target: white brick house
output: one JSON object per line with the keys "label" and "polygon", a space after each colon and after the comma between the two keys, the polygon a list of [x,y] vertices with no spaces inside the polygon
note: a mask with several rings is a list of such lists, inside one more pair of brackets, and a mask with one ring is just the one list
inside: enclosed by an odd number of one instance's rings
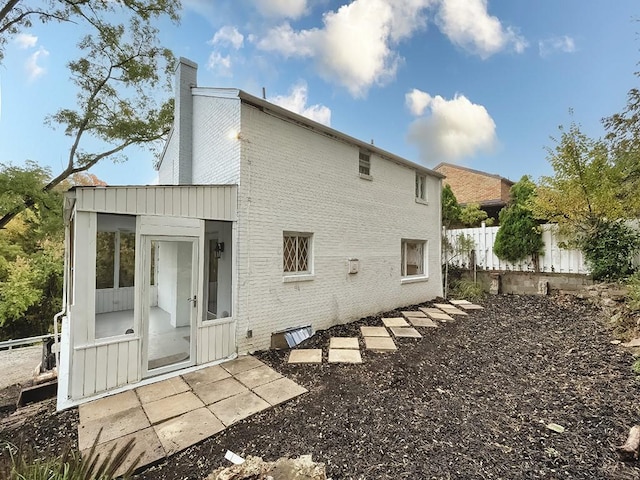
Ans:
{"label": "white brick house", "polygon": [[[174,127],[159,162],[159,187],[78,188],[67,195],[68,242],[59,406],[73,404],[103,392],[116,391],[240,354],[269,348],[272,333],[309,324],[315,331],[387,310],[432,299],[442,294],[440,263],[440,174],[239,90],[196,87],[196,64],[181,58],[176,74],[176,111]],[[103,243],[115,245],[111,256],[99,253]],[[117,312],[130,312],[126,320],[114,320]],[[123,272],[123,265],[135,266],[135,273]],[[165,327],[154,327],[158,315]],[[88,265],[82,272],[73,266]],[[115,321],[121,329],[111,332]]]}

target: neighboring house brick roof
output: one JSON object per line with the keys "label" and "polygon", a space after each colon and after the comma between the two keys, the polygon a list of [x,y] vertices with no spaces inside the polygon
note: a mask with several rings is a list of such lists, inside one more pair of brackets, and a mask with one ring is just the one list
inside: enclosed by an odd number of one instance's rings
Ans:
{"label": "neighboring house brick roof", "polygon": [[510,196],[510,189],[514,182],[502,176],[447,163],[440,163],[433,170],[444,175],[443,184],[449,184],[456,198],[460,204],[477,203],[483,207],[487,206],[502,206],[508,203]]}

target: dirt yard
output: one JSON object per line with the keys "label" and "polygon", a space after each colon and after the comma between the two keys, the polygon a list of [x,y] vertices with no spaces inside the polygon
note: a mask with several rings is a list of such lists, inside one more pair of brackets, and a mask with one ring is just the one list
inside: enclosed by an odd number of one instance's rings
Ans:
{"label": "dirt yard", "polygon": [[[229,464],[223,457],[227,449],[241,455],[255,455],[271,461],[283,456],[313,455],[313,460],[326,463],[328,476],[337,479],[639,479],[640,462],[622,463],[613,447],[625,441],[629,426],[640,422],[640,383],[631,372],[632,356],[614,344],[598,313],[582,301],[567,297],[495,296],[481,302],[487,308],[434,330],[419,329],[426,335],[421,339],[397,339],[399,351],[387,355],[363,350],[363,365],[286,365],[286,352],[264,352],[256,356],[310,390],[307,395],[238,423],[220,434],[174,456],[140,474],[139,479],[203,479],[217,466]],[[75,410],[52,416],[53,403],[48,402],[21,426],[0,420],[0,438],[31,442],[40,453],[57,452],[66,441],[76,442],[77,414]],[[302,346],[323,348],[325,357],[330,336],[356,336],[361,325],[380,325],[380,319],[372,317],[319,332]],[[547,428],[549,422],[565,427],[561,434]]]}

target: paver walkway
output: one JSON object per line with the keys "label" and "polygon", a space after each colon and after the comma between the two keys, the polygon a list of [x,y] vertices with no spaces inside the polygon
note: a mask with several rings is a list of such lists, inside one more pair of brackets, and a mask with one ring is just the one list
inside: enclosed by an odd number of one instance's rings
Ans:
{"label": "paver walkway", "polygon": [[[236,422],[261,411],[289,400],[307,392],[305,388],[284,377],[254,357],[243,356],[231,361],[202,369],[81,405],[79,409],[78,443],[80,452],[87,453],[99,436],[96,453],[106,453],[115,445],[119,447],[132,438],[136,440],[134,450],[128,458],[130,462],[141,454],[140,466],[147,465],[186,448],[219,432]],[[125,464],[119,473],[123,472],[129,465]]]}
{"label": "paver walkway", "polygon": [[[366,349],[376,352],[389,352],[397,350],[397,346],[389,333],[390,330],[395,338],[422,338],[422,334],[414,327],[427,328],[439,328],[438,322],[455,322],[453,315],[469,316],[466,312],[456,307],[460,307],[466,310],[479,310],[484,308],[465,300],[451,300],[449,304],[435,304],[435,307],[421,307],[416,311],[401,311],[402,317],[382,318],[383,326],[361,326],[360,331]],[[332,337],[330,341],[328,359],[329,363],[362,363],[358,339],[354,337],[348,338]],[[322,364],[322,349],[295,349],[290,351],[288,363],[293,364],[309,363]]]}

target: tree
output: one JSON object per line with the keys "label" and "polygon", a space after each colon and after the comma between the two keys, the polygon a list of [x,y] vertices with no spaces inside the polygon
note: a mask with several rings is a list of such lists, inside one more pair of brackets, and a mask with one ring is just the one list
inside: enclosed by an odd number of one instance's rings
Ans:
{"label": "tree", "polygon": [[462,224],[469,227],[475,227],[480,226],[482,222],[488,220],[488,214],[483,210],[481,210],[480,205],[476,203],[470,203],[462,207],[460,213],[459,219]]}
{"label": "tree", "polygon": [[74,174],[54,189],[46,192],[41,189],[51,180],[50,171],[42,168],[33,162],[28,162],[24,168],[0,164],[0,205],[7,207],[24,198],[33,198],[34,206],[18,214],[5,228],[0,230],[0,340],[25,337],[46,333],[54,314],[61,309],[63,274],[64,232],[62,217],[62,191],[74,185],[99,185],[105,183],[90,174]]}
{"label": "tree", "polygon": [[579,126],[572,122],[568,130],[560,127],[560,138],[553,149],[548,149],[548,159],[554,169],[554,176],[542,178],[532,205],[535,216],[558,224],[561,233],[568,238],[568,244],[576,246],[589,239],[602,219],[616,220],[625,217],[625,209],[618,194],[618,173],[610,160],[608,148],[603,141],[589,138],[581,132]]}
{"label": "tree", "polygon": [[[618,196],[624,204],[629,216],[636,218],[640,217],[640,196],[638,192],[640,188],[640,90],[632,87],[627,96],[627,106],[620,112],[602,120],[607,133],[605,139],[608,144],[611,156],[617,172]],[[636,72],[636,76],[640,76],[640,72]]]}
{"label": "tree", "polygon": [[[41,188],[43,193],[48,192],[74,173],[84,172],[106,157],[115,161],[124,160],[123,151],[133,144],[151,144],[165,137],[169,131],[173,120],[173,101],[167,100],[158,104],[156,97],[159,90],[170,90],[171,69],[174,62],[172,53],[159,45],[157,28],[152,25],[152,21],[163,15],[177,21],[180,4],[178,0],[46,0],[38,2],[9,0],[0,11],[0,48],[4,45],[9,37],[28,27],[35,20],[81,22],[93,30],[79,41],[78,46],[83,56],[68,64],[72,81],[78,88],[76,108],[63,108],[46,119],[51,126],[61,125],[71,140],[66,168]],[[24,209],[33,207],[39,200],[34,196],[23,196],[9,208],[1,207],[0,229],[4,227]],[[130,15],[128,24],[110,23],[106,18],[117,18],[122,11]],[[92,151],[85,150],[84,145],[91,142]]]}
{"label": "tree", "polygon": [[625,220],[632,218],[637,214],[637,191],[630,189],[628,169],[633,163],[627,155],[632,155],[635,147],[623,137],[606,140],[595,140],[585,136],[573,122],[568,130],[561,129],[561,136],[555,148],[549,150],[549,160],[554,169],[554,177],[543,177],[533,204],[534,212],[538,218],[544,218],[558,224],[560,233],[567,238],[566,245],[580,249],[584,254],[595,279],[614,279],[630,273],[630,258],[638,249],[638,234],[625,224]]}
{"label": "tree", "polygon": [[5,0],[5,4],[0,9],[0,62],[3,58],[5,46],[9,40],[22,31],[31,27],[34,22],[67,22],[75,24],[91,24],[96,28],[100,28],[100,23],[94,24],[97,18],[122,10],[127,11],[145,22],[162,15],[167,15],[174,21],[178,21],[179,2],[172,0]]}
{"label": "tree", "polygon": [[510,203],[499,212],[500,228],[496,235],[493,251],[499,258],[512,262],[517,262],[531,257],[536,271],[538,271],[539,256],[544,246],[541,230],[530,208],[532,200],[535,196],[536,186],[526,174],[515,184],[510,188]]}
{"label": "tree", "polygon": [[442,224],[446,229],[450,229],[454,225],[459,222],[461,209],[453,192],[450,185],[446,184],[443,188],[441,194],[442,216]]}

